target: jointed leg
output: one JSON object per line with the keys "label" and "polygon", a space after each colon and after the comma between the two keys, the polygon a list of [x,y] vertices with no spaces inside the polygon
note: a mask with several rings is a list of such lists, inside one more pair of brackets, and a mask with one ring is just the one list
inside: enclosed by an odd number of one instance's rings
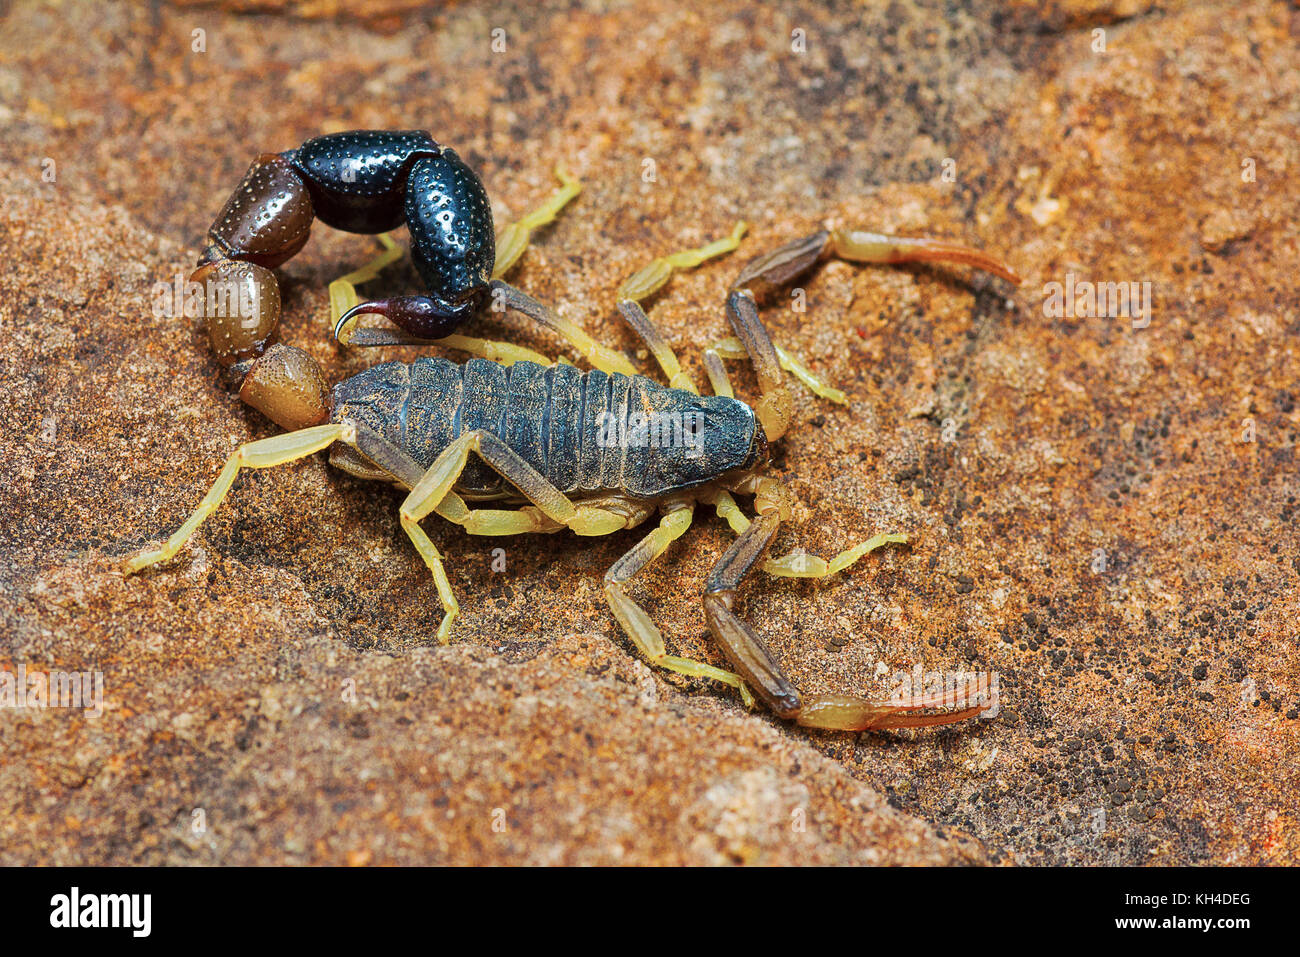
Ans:
{"label": "jointed leg", "polygon": [[[443,593],[440,556],[418,523],[435,509],[445,518],[463,525],[474,534],[514,534],[532,531],[553,531],[566,526],[580,535],[602,535],[626,527],[627,517],[595,506],[576,506],[551,483],[494,434],[476,429],[458,437],[440,454],[414,485],[400,508],[401,524],[439,582],[439,591],[448,610],[437,636],[439,641],[446,643],[457,609],[449,588]],[[465,503],[452,489],[464,469],[471,451],[511,483],[531,502],[533,507],[511,512],[499,510],[469,510]]]}
{"label": "jointed leg", "polygon": [[[817,396],[842,405],[848,405],[847,396],[840,390],[828,384],[809,369],[803,362],[792,355],[779,345],[773,343],[780,367],[791,373]],[[722,358],[731,359],[743,359],[748,357],[744,347],[739,339],[733,337],[719,341],[709,351]]]}
{"label": "jointed leg", "polygon": [[[503,536],[530,533],[549,533],[559,531],[569,526],[551,519],[534,504],[512,509],[470,508],[456,492],[448,492],[435,511],[443,518],[460,525],[470,534],[486,536]],[[654,511],[653,505],[616,495],[602,498],[583,499],[582,508],[588,516],[599,516],[601,526],[618,527],[616,521],[621,520],[624,527],[634,527]]]}
{"label": "jointed leg", "polygon": [[[976,716],[993,704],[980,694],[986,689],[974,683],[949,695],[916,696],[884,701],[845,695],[822,695],[801,697],[763,642],[732,610],[736,589],[756,564],[780,525],[779,512],[771,511],[760,514],[720,560],[708,580],[703,601],[708,625],[738,674],[775,713],[807,726],[839,730],[859,730],[945,724]],[[941,714],[915,714],[944,709]]]}
{"label": "jointed leg", "polygon": [[503,281],[494,279],[490,285],[493,307],[509,308],[524,314],[550,329],[565,340],[596,368],[609,373],[635,374],[635,368],[622,352],[599,344],[577,325],[562,318],[551,308]]}
{"label": "jointed leg", "polygon": [[662,288],[675,270],[693,268],[712,258],[723,255],[737,248],[748,227],[747,223],[739,221],[729,236],[693,250],[687,250],[657,258],[624,281],[617,293],[618,301],[640,301]]}
{"label": "jointed leg", "polygon": [[435,511],[443,518],[463,527],[468,534],[487,536],[507,536],[532,533],[547,533],[561,530],[567,526],[549,518],[535,506],[525,506],[514,509],[470,508],[456,492],[448,492]]}
{"label": "jointed leg", "polygon": [[729,379],[718,352],[715,348],[705,348],[703,355],[703,359],[712,390],[715,395],[731,398],[735,396]]}
{"label": "jointed leg", "polygon": [[733,532],[740,534],[746,531],[750,525],[750,521],[744,514],[735,500],[729,492],[721,488],[708,491],[702,496],[701,500],[713,506],[718,516],[728,523]]}
{"label": "jointed leg", "polygon": [[500,278],[516,263],[528,246],[533,231],[554,221],[562,208],[581,193],[581,184],[576,178],[570,175],[562,164],[556,164],[555,173],[562,185],[545,203],[515,223],[506,226],[497,239],[493,278]]}
{"label": "jointed leg", "polygon": [[825,578],[849,567],[867,554],[889,544],[906,544],[909,540],[905,534],[881,533],[842,552],[828,561],[818,556],[796,551],[782,557],[766,561],[762,566],[763,571],[776,577],[805,578]]}
{"label": "jointed leg", "polygon": [[638,302],[629,299],[618,302],[618,308],[630,327],[640,335],[666,376],[670,387],[698,394],[698,390],[690,376],[681,367],[673,351],[656,326],[651,322]]}
{"label": "jointed leg", "polygon": [[[131,574],[148,566],[171,559],[193,534],[198,527],[224,500],[241,468],[266,468],[304,458],[339,441],[350,446],[379,468],[408,485],[418,481],[421,471],[418,465],[404,452],[364,426],[343,422],[317,426],[244,444],[230,457],[218,478],[197,509],[175,534],[160,548],[145,551],[126,563],[126,573]],[[439,640],[445,642],[450,628],[458,612],[458,607],[438,551],[420,528],[406,528],[434,578],[444,611],[444,617],[438,631]]]}
{"label": "jointed leg", "polygon": [[[566,185],[546,206],[503,232],[498,248],[497,263],[492,290],[494,302],[524,313],[559,334],[598,370],[634,375],[636,370],[622,353],[598,344],[579,327],[561,318],[552,310],[499,279],[526,246],[528,231],[554,218],[555,214],[580,188],[575,180],[569,179],[560,167],[556,173]],[[675,269],[690,268],[736,248],[747,227],[745,223],[739,222],[730,236],[695,250],[688,250],[654,260],[623,283],[618,294],[620,309],[626,301],[634,303],[661,288]],[[650,326],[651,335],[646,338],[646,327],[637,324],[635,315],[628,319],[637,332],[643,335],[656,358],[664,366],[665,356],[670,364],[664,367],[674,387],[695,389],[683,372],[663,338]]]}
{"label": "jointed leg", "polygon": [[644,610],[625,593],[624,586],[647,565],[661,554],[690,527],[695,505],[689,501],[668,507],[659,525],[611,567],[605,577],[604,592],[615,618],[640,651],[652,664],[683,675],[716,679],[737,688],[748,707],[753,704],[753,697],[738,676],[704,663],[667,654],[662,634]]}
{"label": "jointed leg", "polygon": [[326,424],[243,444],[229,458],[217,479],[196,510],[176,532],[161,547],[144,551],[126,563],[126,573],[131,574],[151,565],[171,559],[186,543],[198,527],[224,500],[241,468],[267,468],[307,457],[339,440],[355,442],[355,433],[350,426],[339,424]]}
{"label": "jointed leg", "polygon": [[[476,453],[486,464],[512,484],[536,509],[517,513],[540,518],[529,518],[540,526],[530,530],[549,531],[552,524],[567,527],[578,535],[595,536],[607,534],[627,526],[628,517],[610,509],[573,502],[493,433],[474,429],[456,439],[436,458],[413,488],[402,506],[403,521],[417,523],[431,512],[437,510],[452,521],[464,524],[474,514],[457,496],[445,505],[472,452]],[[478,534],[496,534],[485,526]],[[494,521],[489,509],[485,522]],[[541,518],[548,520],[543,526]]]}
{"label": "jointed leg", "polygon": [[552,365],[552,360],[533,350],[506,341],[481,339],[454,334],[437,339],[426,339],[414,336],[395,328],[368,327],[358,328],[350,322],[339,329],[337,340],[346,345],[362,347],[401,345],[437,345],[458,350],[508,366],[518,361],[529,361],[544,365]]}
{"label": "jointed leg", "polygon": [[[798,550],[778,558],[769,559],[760,566],[761,570],[774,577],[807,578],[824,578],[849,568],[864,556],[888,544],[906,544],[910,539],[903,533],[882,533],[843,551],[829,560]],[[737,534],[744,533],[751,524],[729,492],[723,489],[714,489],[707,493],[702,500],[714,506],[717,513]],[[780,514],[781,505],[775,499],[776,494],[771,487],[781,487],[775,479],[765,476],[756,478],[753,486],[744,490],[756,494],[755,507],[760,512],[775,511]]]}
{"label": "jointed leg", "polygon": [[730,236],[696,249],[683,251],[655,259],[624,282],[618,290],[618,307],[625,320],[643,340],[668,379],[670,387],[697,393],[697,389],[692,379],[682,368],[675,354],[658,328],[650,321],[639,302],[662,287],[676,269],[692,268],[714,257],[736,249],[747,228],[747,223],[738,222]]}

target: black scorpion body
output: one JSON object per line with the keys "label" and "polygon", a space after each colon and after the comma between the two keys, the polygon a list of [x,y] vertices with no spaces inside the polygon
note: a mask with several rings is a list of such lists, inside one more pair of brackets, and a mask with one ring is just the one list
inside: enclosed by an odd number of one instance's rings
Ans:
{"label": "black scorpion body", "polygon": [[[675,268],[688,268],[735,246],[744,224],[726,241],[656,259],[619,287],[619,310],[677,389],[631,373],[635,366],[494,274],[498,255],[489,200],[472,170],[424,131],[355,131],[318,137],[291,151],[259,154],[213,224],[192,283],[199,285],[213,353],[242,398],[288,431],[239,446],[193,514],[161,547],[144,550],[125,564],[128,574],[172,558],[229,492],[241,469],[283,465],[330,448],[331,463],[355,475],[407,487],[399,521],[430,572],[444,613],[435,637],[446,643],[460,609],[440,553],[419,523],[434,512],[473,535],[500,536],[568,529],[581,536],[609,535],[661,513],[658,524],[608,569],[604,595],[623,631],[650,662],[684,676],[711,678],[806,726],[847,731],[946,724],[977,716],[991,706],[979,679],[951,694],[914,694],[879,701],[853,695],[801,695],[761,640],[733,610],[737,589],[756,567],[782,577],[822,578],[844,570],[877,547],[908,540],[902,535],[877,535],[826,560],[801,552],[759,563],[793,504],[788,488],[764,472],[770,438],[777,441],[790,425],[792,401],[783,381],[782,365],[812,384],[817,380],[776,348],[759,318],[756,295],[779,290],[826,258],[872,263],[939,261],[965,263],[1019,283],[1011,268],[978,249],[946,241],[828,228],[786,244],[746,264],[727,298],[727,315],[742,353],[750,358],[761,396],[753,407],[734,399],[717,350],[705,354],[716,396],[698,396],[671,348],[637,302],[659,289]],[[439,357],[377,364],[330,389],[311,354],[277,341],[281,297],[273,270],[301,250],[314,220],[356,233],[382,233],[405,222],[427,294],[356,303],[353,281],[364,282],[383,261],[340,279],[340,297],[331,296],[335,338],[365,345],[402,345],[449,336],[493,299],[560,334],[598,368],[534,364],[496,344],[458,337],[452,348],[516,359],[504,364],[477,358],[460,365]],[[627,589],[634,577],[686,531],[700,502],[713,507],[739,535],[706,580],[702,602],[707,625],[735,671],[669,654],[662,634]],[[502,233],[501,272],[518,258],[532,228],[545,223],[576,193],[577,182],[557,169],[566,191]],[[371,329],[366,343],[339,334],[364,313],[385,317],[399,332]],[[522,508],[468,508],[464,499],[518,502]],[[753,497],[754,518],[746,518],[731,493]],[[236,293],[240,309],[225,308]]]}
{"label": "black scorpion body", "polygon": [[[332,421],[351,419],[376,431],[426,469],[454,439],[473,429],[494,433],[561,491],[576,496],[611,492],[651,500],[706,483],[729,471],[752,467],[766,451],[766,441],[750,407],[739,400],[667,388],[645,377],[581,370],[563,363],[546,367],[524,361],[507,367],[483,359],[457,364],[445,359],[422,357],[411,363],[391,362],[377,365],[336,385],[332,394]],[[514,492],[500,475],[472,457],[456,487],[472,499],[510,498]],[[333,463],[364,477],[373,477],[369,469],[350,467],[356,460],[344,453]]]}

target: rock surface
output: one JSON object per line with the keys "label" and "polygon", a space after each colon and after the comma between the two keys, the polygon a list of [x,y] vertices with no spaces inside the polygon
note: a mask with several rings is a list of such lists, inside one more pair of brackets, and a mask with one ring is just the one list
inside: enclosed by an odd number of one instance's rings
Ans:
{"label": "rock surface", "polygon": [[[1017,2],[874,7],[729,3],[459,5],[438,14],[399,0],[344,14],[333,4],[258,1],[86,9],[80,4],[9,3],[0,22],[0,475],[0,671],[102,671],[106,711],[0,709],[0,862],[1071,863],[1300,863],[1298,431],[1300,77],[1296,12],[1284,3]],[[223,389],[198,323],[156,315],[150,289],[189,272],[205,229],[254,154],[354,127],[428,128],[481,171],[503,223],[542,200],[560,159],[585,181],[583,196],[537,239],[511,278],[614,347],[636,347],[612,308],[617,283],[651,257],[753,224],[741,257],[806,233],[822,222],[959,238],[1003,254],[1028,280],[1018,289],[959,268],[827,266],[806,283],[808,310],[767,309],[773,335],[849,394],[847,409],[797,390],[796,424],[773,463],[802,505],[775,545],[830,554],[875,531],[906,530],[915,540],[824,583],[752,581],[741,604],[803,689],[885,694],[896,671],[976,668],[1000,675],[1000,715],[947,730],[861,735],[810,733],[743,707],[725,689],[651,671],[617,629],[601,600],[600,576],[639,536],[478,540],[431,520],[464,610],[451,646],[429,646],[439,615],[433,586],[396,521],[397,494],[312,462],[241,477],[230,499],[172,565],[126,580],[119,561],[181,523],[235,445],[275,429]],[[285,340],[309,350],[336,380],[389,355],[340,351],[327,339],[327,281],[369,257],[374,241],[323,229],[281,272]],[[635,586],[676,652],[717,662],[696,596],[730,534],[702,509],[696,527]],[[698,380],[700,347],[728,333],[720,304],[739,258],[677,276],[650,309]],[[1046,284],[1079,281],[1151,283],[1150,321],[1050,316]],[[554,356],[560,344],[518,320],[478,326]],[[406,265],[366,288],[376,294],[415,287]]]}

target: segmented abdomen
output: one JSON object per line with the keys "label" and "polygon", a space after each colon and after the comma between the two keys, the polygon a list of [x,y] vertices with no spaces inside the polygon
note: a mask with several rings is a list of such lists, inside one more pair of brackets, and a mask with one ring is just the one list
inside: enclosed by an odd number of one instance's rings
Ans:
{"label": "segmented abdomen", "polygon": [[[493,432],[564,493],[618,492],[641,498],[653,498],[710,480],[725,470],[743,465],[754,438],[754,414],[742,402],[669,389],[643,377],[580,371],[564,363],[546,367],[523,361],[507,367],[479,358],[460,365],[441,358],[420,358],[411,363],[393,362],[377,365],[335,386],[332,419],[351,418],[366,425],[406,451],[424,469],[457,437],[473,428]],[[693,444],[664,445],[619,441],[610,423],[625,423],[637,412],[673,416],[698,427]],[[473,454],[456,487],[472,497],[490,497],[514,491],[497,474]]]}

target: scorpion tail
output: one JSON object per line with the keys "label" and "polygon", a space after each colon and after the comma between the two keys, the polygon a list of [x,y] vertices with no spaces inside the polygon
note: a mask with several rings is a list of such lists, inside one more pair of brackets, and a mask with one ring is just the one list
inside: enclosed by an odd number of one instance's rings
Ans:
{"label": "scorpion tail", "polygon": [[347,342],[348,338],[344,333],[356,318],[365,314],[377,314],[387,319],[404,332],[420,339],[439,339],[449,335],[475,311],[478,303],[477,299],[467,299],[454,303],[447,303],[425,296],[405,296],[359,303],[342,314],[335,324],[334,335],[337,340]]}

